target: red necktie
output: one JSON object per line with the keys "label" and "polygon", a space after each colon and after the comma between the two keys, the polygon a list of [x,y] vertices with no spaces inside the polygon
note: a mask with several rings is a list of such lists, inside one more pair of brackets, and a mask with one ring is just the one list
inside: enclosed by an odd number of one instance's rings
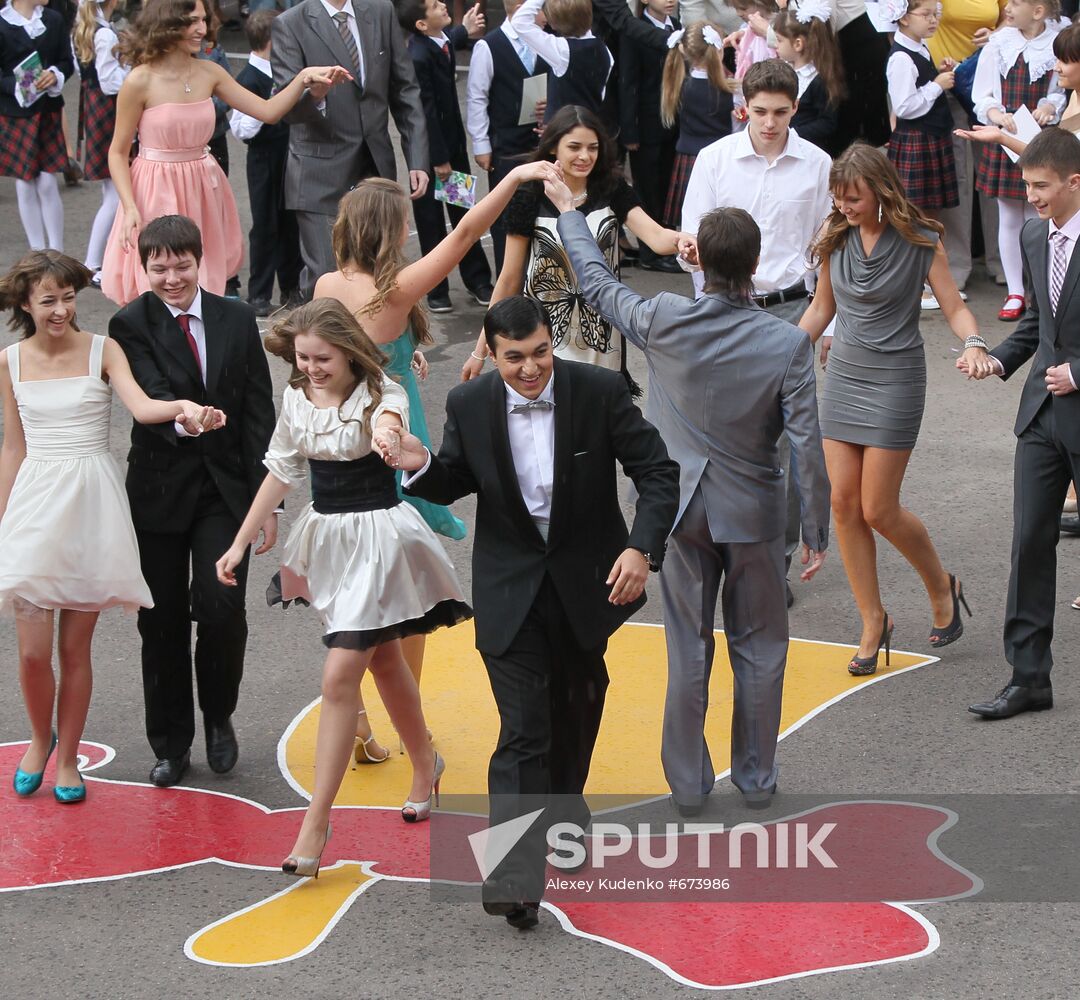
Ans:
{"label": "red necktie", "polygon": [[449,59],[450,53],[449,46],[447,42],[443,42],[441,47],[444,55]]}
{"label": "red necktie", "polygon": [[190,330],[190,320],[191,316],[188,314],[180,314],[176,318],[186,337],[189,346],[195,359],[201,377],[203,373],[202,363],[197,344]]}

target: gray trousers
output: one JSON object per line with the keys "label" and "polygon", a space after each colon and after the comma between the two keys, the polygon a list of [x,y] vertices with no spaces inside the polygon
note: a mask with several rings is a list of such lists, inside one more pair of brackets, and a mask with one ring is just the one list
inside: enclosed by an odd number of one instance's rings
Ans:
{"label": "gray trousers", "polygon": [[695,806],[713,788],[715,773],[704,734],[715,643],[713,629],[718,592],[721,602],[726,639],[734,676],[731,752],[732,783],[746,794],[772,790],[778,777],[775,756],[781,714],[782,690],[789,638],[786,605],[782,534],[769,541],[750,543],[717,543],[712,540],[706,507],[698,488],[670,539],[661,577],[668,660],[668,684],[663,725],[662,762],[668,783],[677,802]]}
{"label": "gray trousers", "polygon": [[[787,510],[784,538],[785,568],[789,569],[793,558],[798,550],[801,537],[801,514],[799,494],[791,470],[791,450],[789,437],[784,433],[779,440],[780,462],[785,474]],[[766,311],[797,326],[809,305],[809,300],[805,298],[768,307]]]}
{"label": "gray trousers", "polygon": [[298,211],[294,213],[298,224],[301,253],[304,265],[300,277],[300,289],[306,298],[310,298],[316,282],[322,275],[335,271],[337,267],[333,251],[331,232],[335,217],[312,212]]}

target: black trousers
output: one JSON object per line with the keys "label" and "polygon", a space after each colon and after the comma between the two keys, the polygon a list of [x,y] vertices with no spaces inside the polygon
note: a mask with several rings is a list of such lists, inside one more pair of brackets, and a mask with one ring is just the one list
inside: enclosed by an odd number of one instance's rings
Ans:
{"label": "black trousers", "polygon": [[493,873],[495,878],[515,882],[523,891],[522,898],[539,901],[543,896],[547,828],[551,823],[565,821],[587,827],[590,815],[583,793],[602,716],[608,679],[604,655],[607,645],[585,650],[577,644],[560,598],[547,576],[513,644],[499,657],[482,653],[501,721],[500,738],[489,765],[490,824],[494,826],[542,807],[547,810]]}
{"label": "black trousers", "polygon": [[249,236],[249,299],[271,301],[276,275],[282,300],[298,289],[302,263],[297,222],[294,213],[284,208],[283,187],[288,148],[287,142],[261,145],[248,144],[246,170],[252,218],[252,225]]}
{"label": "black trousers", "polygon": [[[660,143],[641,143],[638,150],[630,151],[629,155],[634,188],[642,200],[643,208],[650,217],[659,222],[663,219],[666,198],[672,175],[675,156],[675,139]],[[647,260],[657,256],[647,245],[641,244],[640,255]]]}
{"label": "black trousers", "polygon": [[248,631],[245,609],[245,593],[249,556],[236,568],[237,587],[224,587],[216,578],[215,564],[234,539],[240,525],[208,478],[192,520],[182,533],[137,532],[142,572],[151,592],[155,607],[138,611],[138,627],[142,642],[142,667],[147,737],[157,758],[178,758],[192,746],[195,730],[192,678],[191,624],[196,623],[194,662],[200,709],[206,719],[221,722],[233,714],[237,704]]}
{"label": "black trousers", "polygon": [[[447,236],[446,216],[449,216],[451,228],[456,227],[468,210],[435,200],[435,175],[432,169],[428,188],[423,196],[412,202],[418,237],[423,255],[429,253]],[[469,250],[459,264],[459,272],[466,289],[473,290],[492,283],[492,275],[489,263],[481,245],[478,241]],[[449,161],[454,170],[470,173],[468,157],[462,151]],[[429,296],[446,297],[450,286],[447,278],[429,292]]]}
{"label": "black trousers", "polygon": [[1058,439],[1051,397],[1046,400],[1029,426],[1018,438],[1014,462],[1014,524],[1004,634],[1005,657],[1013,668],[1012,684],[1028,687],[1049,687],[1052,662],[1051,646],[1056,598],[1056,550],[1059,538],[1060,515],[1070,480],[1080,480],[1080,455],[1070,452]]}

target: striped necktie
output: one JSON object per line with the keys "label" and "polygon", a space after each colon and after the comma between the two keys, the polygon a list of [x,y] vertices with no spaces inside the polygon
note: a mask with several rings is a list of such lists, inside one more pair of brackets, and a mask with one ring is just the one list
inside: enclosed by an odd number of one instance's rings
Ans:
{"label": "striped necktie", "polygon": [[1060,231],[1056,231],[1051,235],[1052,245],[1052,257],[1050,275],[1050,300],[1052,311],[1056,314],[1059,300],[1062,290],[1067,269],[1067,249],[1068,237]]}
{"label": "striped necktie", "polygon": [[352,63],[352,67],[357,83],[361,83],[361,67],[359,55],[354,37],[349,27],[349,16],[347,12],[342,11],[332,15]]}

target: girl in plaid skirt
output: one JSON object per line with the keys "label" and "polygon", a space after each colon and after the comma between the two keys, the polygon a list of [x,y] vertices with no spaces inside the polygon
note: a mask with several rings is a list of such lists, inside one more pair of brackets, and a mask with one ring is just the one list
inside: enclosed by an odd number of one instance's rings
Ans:
{"label": "girl in plaid skirt", "polygon": [[94,273],[93,282],[98,285],[107,240],[119,203],[119,196],[109,174],[108,153],[115,122],[116,96],[128,71],[118,60],[115,51],[120,41],[110,23],[119,0],[85,0],[79,7],[73,39],[81,77],[80,116],[84,148],[84,178],[89,181],[102,180],[102,202],[92,225],[85,265]]}
{"label": "girl in plaid skirt", "polygon": [[[1039,126],[1056,123],[1065,105],[1065,94],[1053,71],[1056,63],[1053,45],[1057,30],[1046,22],[1056,20],[1060,13],[1060,0],[1010,0],[1005,9],[1005,25],[992,35],[980,57],[973,82],[972,97],[976,116],[983,122],[995,125],[1013,135],[1018,130],[1012,113],[1025,106]],[[1020,167],[1009,159],[998,144],[983,147],[977,166],[976,187],[980,192],[997,200],[999,215],[999,249],[1008,295],[997,317],[1003,321],[1018,321],[1025,308],[1019,232],[1026,220],[1035,217],[1034,209],[1028,204]]]}
{"label": "girl in plaid skirt", "polygon": [[69,39],[61,14],[37,5],[34,0],[10,0],[0,11],[0,133],[4,136],[0,151],[0,176],[14,177],[20,217],[31,249],[62,249],[64,230],[63,210],[55,175],[66,167],[68,159],[62,126],[63,100],[61,93],[65,81],[75,70]]}
{"label": "girl in plaid skirt", "polygon": [[661,91],[661,120],[666,128],[678,123],[679,127],[674,164],[663,215],[663,223],[673,229],[681,228],[682,205],[695,160],[702,148],[732,132],[733,93],[738,87],[723,65],[723,40],[715,25],[699,20],[684,29],[671,34],[668,39],[669,52],[664,67]]}

